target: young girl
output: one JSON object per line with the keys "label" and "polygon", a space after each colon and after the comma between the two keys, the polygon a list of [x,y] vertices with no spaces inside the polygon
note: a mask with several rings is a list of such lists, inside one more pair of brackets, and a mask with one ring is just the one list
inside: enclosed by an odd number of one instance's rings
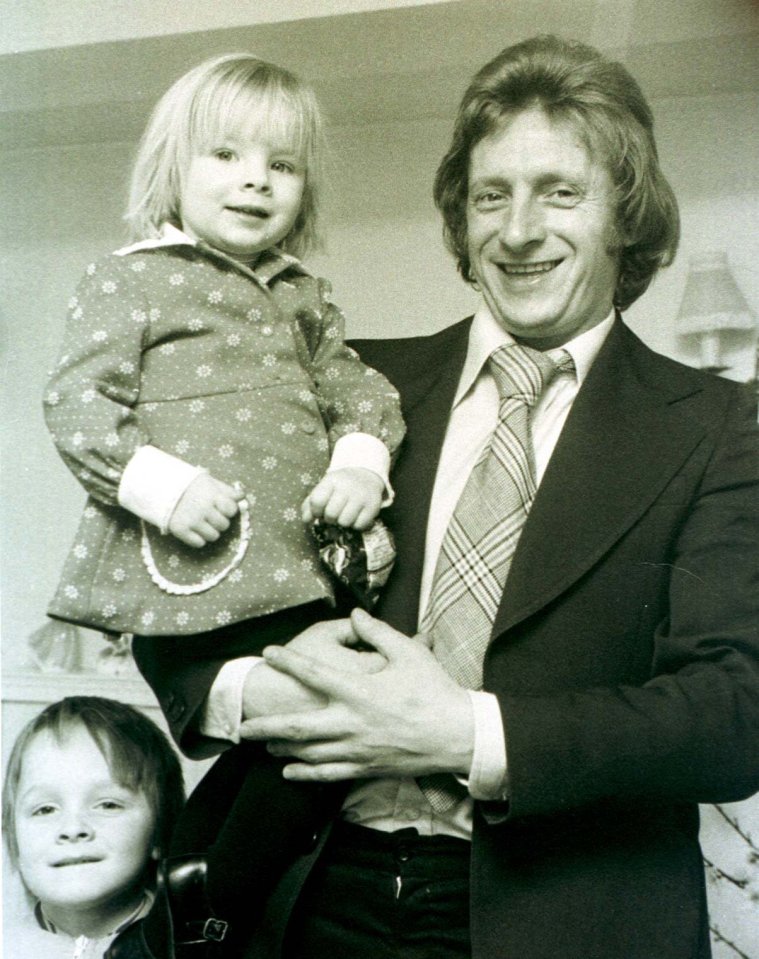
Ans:
{"label": "young girl", "polygon": [[163,734],[152,721],[128,705],[97,697],[69,697],[48,707],[21,731],[8,762],[3,793],[3,832],[9,859],[23,883],[24,901],[14,910],[6,905],[4,928],[5,959],[100,959],[116,934],[146,914],[152,904],[156,862],[168,847],[168,833],[184,802],[180,762]]}
{"label": "young girl", "polygon": [[[50,614],[106,630],[162,639],[181,636],[221,637],[244,621],[251,645],[237,655],[255,654],[274,639],[265,629],[268,615],[294,606],[321,620],[334,592],[306,523],[317,520],[365,531],[391,497],[387,469],[404,431],[395,390],[343,343],[343,314],[330,302],[328,282],[312,277],[296,258],[315,241],[321,125],[313,93],[287,71],[248,55],[228,55],[205,62],[177,81],[155,108],[136,159],[129,219],[140,241],[90,266],[71,303],[63,354],[46,394],[46,418],[61,455],[91,495]],[[282,801],[272,801],[272,821],[240,825],[234,810],[220,818],[218,790],[205,789],[209,804],[193,822],[222,824],[227,846],[259,873],[239,878],[234,890],[275,880],[283,855],[264,857],[279,826],[294,840],[304,792],[276,775],[269,786],[282,791]],[[263,750],[239,748],[238,770],[255,768],[246,782],[261,785],[274,767]],[[210,861],[209,875],[218,889],[227,869]],[[194,852],[201,852],[215,836],[207,827]],[[216,778],[229,796],[231,778]],[[228,896],[216,896],[223,910]]]}

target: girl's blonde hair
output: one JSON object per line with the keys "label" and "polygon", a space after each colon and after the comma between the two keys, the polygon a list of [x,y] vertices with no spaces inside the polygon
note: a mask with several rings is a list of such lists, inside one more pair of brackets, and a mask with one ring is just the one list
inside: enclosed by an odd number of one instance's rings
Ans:
{"label": "girl's blonde hair", "polygon": [[300,212],[290,233],[279,246],[299,257],[318,243],[317,224],[322,172],[323,128],[319,107],[312,89],[287,70],[248,54],[227,54],[204,61],[175,82],[156,105],[141,140],[133,168],[128,209],[125,217],[135,240],[156,237],[165,221],[181,228],[180,201],[183,183],[191,158],[227,133],[253,128],[266,138],[286,143],[301,157],[306,174]]}

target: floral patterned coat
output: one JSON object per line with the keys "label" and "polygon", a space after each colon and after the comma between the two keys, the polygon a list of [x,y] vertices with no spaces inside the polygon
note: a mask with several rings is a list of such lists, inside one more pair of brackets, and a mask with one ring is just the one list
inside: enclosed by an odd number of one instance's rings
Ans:
{"label": "floral patterned coat", "polygon": [[[181,244],[129,248],[89,266],[70,304],[62,356],[47,388],[45,416],[60,455],[90,495],[49,614],[111,632],[172,635],[196,633],[332,595],[331,585],[300,515],[300,503],[328,466],[330,446],[338,437],[354,432],[373,433],[394,452],[404,433],[396,392],[380,374],[364,365],[343,341],[343,316],[329,300],[330,284],[309,275],[296,259],[274,250],[263,256],[253,271],[204,246]],[[204,468],[223,481],[243,484],[249,506],[250,540],[242,561],[215,586],[187,595],[173,595],[154,583],[145,567],[146,544],[159,573],[174,584],[196,586],[228,569],[240,543],[240,520],[217,542],[196,551],[117,505],[122,472],[137,449],[148,444]]]}

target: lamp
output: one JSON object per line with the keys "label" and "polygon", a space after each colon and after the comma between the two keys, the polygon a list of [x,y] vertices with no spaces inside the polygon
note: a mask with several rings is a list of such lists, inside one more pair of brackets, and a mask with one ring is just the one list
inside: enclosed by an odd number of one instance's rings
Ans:
{"label": "lamp", "polygon": [[680,338],[697,346],[699,350],[701,368],[715,372],[721,372],[729,368],[721,362],[721,353],[726,334],[754,332],[756,324],[755,318],[734,280],[728,266],[726,254],[719,252],[707,252],[692,257],[681,304],[677,317],[678,333]]}

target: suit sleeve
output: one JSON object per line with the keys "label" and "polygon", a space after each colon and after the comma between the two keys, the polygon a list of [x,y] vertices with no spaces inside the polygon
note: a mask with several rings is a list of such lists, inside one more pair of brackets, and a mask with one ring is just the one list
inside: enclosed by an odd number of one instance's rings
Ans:
{"label": "suit sleeve", "polygon": [[653,626],[651,679],[639,686],[613,686],[546,695],[499,695],[505,728],[510,788],[510,817],[550,814],[606,799],[665,799],[678,802],[729,802],[746,798],[759,788],[759,452],[755,407],[744,392],[735,391],[724,420],[711,438],[712,450],[684,522],[680,527],[666,565],[666,614]]}

